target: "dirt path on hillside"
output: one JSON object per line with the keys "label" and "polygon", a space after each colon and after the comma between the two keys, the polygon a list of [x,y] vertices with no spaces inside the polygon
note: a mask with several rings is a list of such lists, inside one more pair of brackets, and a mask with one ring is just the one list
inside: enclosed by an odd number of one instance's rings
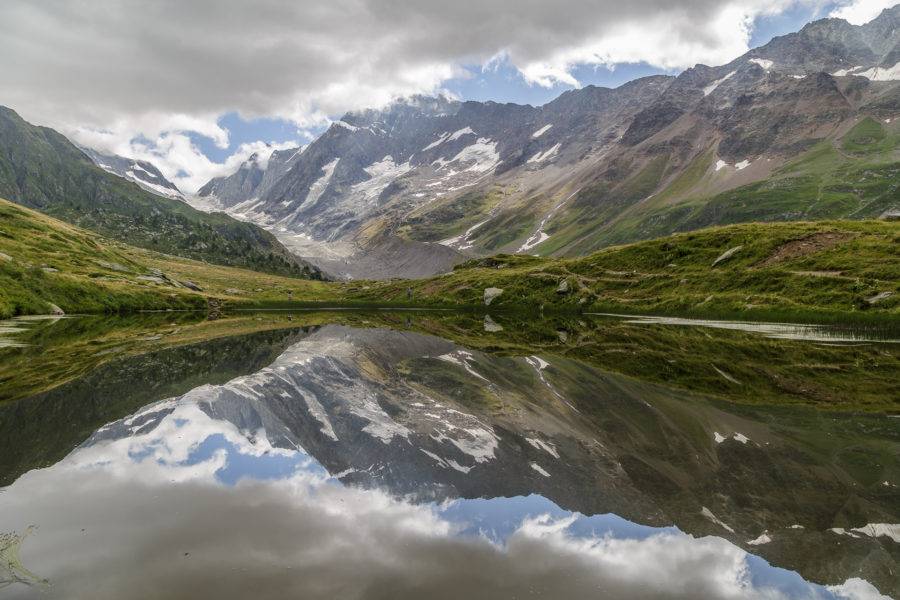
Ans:
{"label": "dirt path on hillside", "polygon": [[819,252],[831,249],[840,244],[848,241],[855,236],[851,233],[833,232],[813,233],[804,238],[783,243],[776,248],[770,256],[755,266],[760,267],[772,266],[785,261],[789,261]]}

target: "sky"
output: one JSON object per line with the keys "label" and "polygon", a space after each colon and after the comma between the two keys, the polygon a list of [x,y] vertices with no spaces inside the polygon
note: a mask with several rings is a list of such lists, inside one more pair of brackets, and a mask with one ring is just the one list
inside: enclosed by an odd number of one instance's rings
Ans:
{"label": "sky", "polygon": [[0,56],[4,56],[0,90],[0,105],[8,106],[32,123],[53,127],[78,143],[101,151],[151,161],[182,190],[191,194],[211,178],[233,172],[250,154],[306,144],[347,111],[385,106],[395,99],[416,94],[445,94],[464,100],[543,104],[569,89],[590,84],[615,87],[638,77],[660,73],[675,74],[696,64],[721,65],[776,36],[795,31],[811,20],[832,16],[862,25],[896,0],[486,0],[454,2],[425,0],[155,0],[4,0],[0,5]]}

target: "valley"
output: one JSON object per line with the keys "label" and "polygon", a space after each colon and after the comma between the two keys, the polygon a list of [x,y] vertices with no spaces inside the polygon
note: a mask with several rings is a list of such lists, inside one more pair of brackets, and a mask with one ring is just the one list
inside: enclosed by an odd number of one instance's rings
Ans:
{"label": "valley", "polygon": [[[590,7],[520,5],[496,22],[490,1],[468,8],[430,3],[361,3],[204,6],[196,2],[90,8],[0,7],[0,49],[14,39],[9,81],[38,42],[5,27],[9,18],[66,24],[60,42],[90,45],[32,84],[58,79],[73,108],[57,129],[34,124],[53,98],[0,109],[0,589],[6,598],[522,598],[747,598],[849,600],[900,598],[900,80],[900,4],[858,25],[849,7],[694,5],[605,6],[602,23],[558,24]],[[616,42],[608,48],[567,46],[581,29]],[[518,87],[515,103],[489,100],[486,92]],[[0,102],[32,88],[2,81]],[[636,46],[662,44],[666,60],[649,58]],[[116,25],[86,40],[108,11]],[[453,32],[442,48],[429,45],[442,26]],[[405,25],[369,39],[385,19]],[[493,40],[520,38],[521,44],[493,48]],[[802,26],[781,35],[771,33],[799,19]],[[712,67],[684,56],[720,57]],[[403,47],[409,29],[423,46]],[[567,32],[546,50],[557,24]],[[579,83],[613,78],[611,87]]]}

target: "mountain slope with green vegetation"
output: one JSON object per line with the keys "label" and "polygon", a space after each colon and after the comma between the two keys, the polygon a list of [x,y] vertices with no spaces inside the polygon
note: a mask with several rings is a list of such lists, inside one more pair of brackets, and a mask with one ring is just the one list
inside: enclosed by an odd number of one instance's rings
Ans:
{"label": "mountain slope with green vegetation", "polygon": [[741,224],[685,233],[619,247],[608,248],[582,258],[558,259],[503,255],[458,265],[451,273],[421,280],[360,287],[346,297],[360,300],[405,301],[409,287],[414,301],[435,305],[448,304],[484,305],[486,288],[503,289],[490,303],[492,307],[541,307],[587,311],[606,310],[767,318],[771,316],[806,318],[817,315],[900,317],[900,222],[871,220]]}
{"label": "mountain slope with green vegetation", "polygon": [[738,223],[838,219],[871,219],[900,211],[900,182],[900,124],[893,113],[900,90],[896,82],[861,82],[858,78],[836,77],[821,73],[798,80],[786,76],[772,77],[714,110],[704,102],[653,137],[632,148],[624,148],[613,156],[567,205],[551,218],[544,229],[549,238],[534,249],[541,255],[582,256],[601,248],[714,226]]}
{"label": "mountain slope with green vegetation", "polygon": [[225,301],[249,301],[285,299],[289,289],[296,300],[330,299],[333,295],[327,283],[285,277],[229,267],[219,266],[133,247],[106,239],[96,234],[0,199],[0,318],[26,314],[46,314],[54,311],[51,303],[65,312],[117,312],[146,309],[188,309],[205,308],[210,297]]}
{"label": "mountain slope with green vegetation", "polygon": [[337,302],[369,307],[383,305],[485,307],[485,289],[502,289],[489,306],[557,309],[573,312],[607,311],[712,316],[742,316],[753,319],[779,318],[878,319],[900,317],[900,223],[880,220],[741,224],[687,233],[603,250],[576,260],[503,255],[461,264],[454,271],[427,279],[333,283],[297,279],[192,261],[117,243],[0,199],[0,316],[51,313],[51,302],[66,312],[104,312],[140,309],[203,307],[210,297],[235,305],[296,307],[298,302]]}
{"label": "mountain slope with green vegetation", "polygon": [[279,243],[274,236],[255,225],[240,222],[227,215],[202,213],[181,201],[150,194],[135,184],[96,167],[85,154],[54,130],[30,125],[8,108],[0,107],[0,197],[128,244],[166,253],[214,263],[303,278],[321,278],[319,272],[302,263]]}

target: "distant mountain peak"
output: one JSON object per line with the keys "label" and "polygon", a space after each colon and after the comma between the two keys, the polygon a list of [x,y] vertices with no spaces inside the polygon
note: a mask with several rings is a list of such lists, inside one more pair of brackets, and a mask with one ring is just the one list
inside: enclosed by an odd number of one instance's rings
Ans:
{"label": "distant mountain peak", "polygon": [[174,199],[184,200],[184,196],[174,183],[165,178],[159,169],[150,162],[104,153],[89,148],[78,146],[88,156],[95,165],[111,173],[132,181],[144,189],[157,195]]}

